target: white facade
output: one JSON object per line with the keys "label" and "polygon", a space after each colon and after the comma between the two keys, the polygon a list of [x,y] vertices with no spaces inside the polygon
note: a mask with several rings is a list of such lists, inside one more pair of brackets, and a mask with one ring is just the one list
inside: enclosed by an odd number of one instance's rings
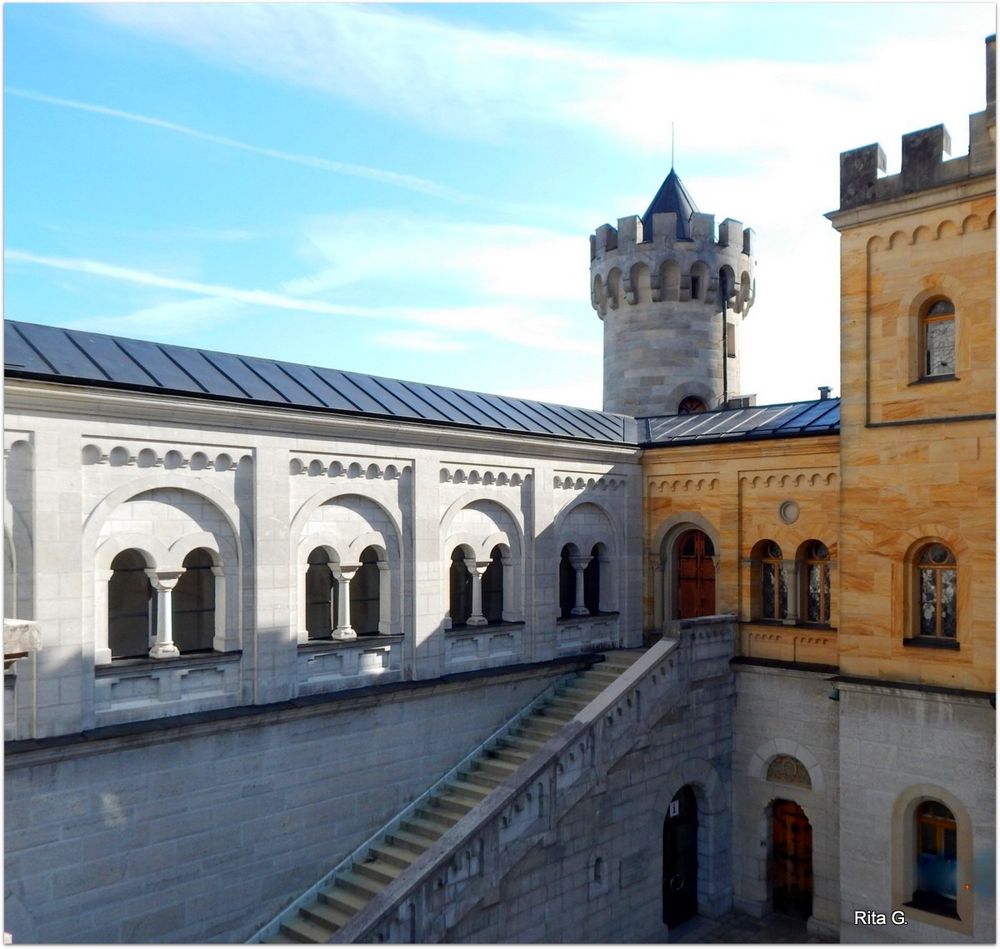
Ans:
{"label": "white facade", "polygon": [[[227,707],[279,702],[310,694],[563,657],[607,645],[641,644],[639,532],[625,530],[642,519],[637,448],[631,446],[471,430],[13,380],[7,387],[5,551],[9,616],[37,621],[42,646],[8,670],[7,738],[24,739],[78,733],[95,727]],[[378,633],[355,636],[349,624],[326,639],[309,639],[304,612],[307,558],[317,547],[328,552],[336,582],[346,591],[366,549],[378,559]],[[113,659],[107,632],[112,561],[124,551],[139,551],[156,596],[160,628],[151,630],[151,658]],[[180,655],[171,643],[184,631],[162,628],[187,555],[195,549],[210,557],[214,599],[214,629],[209,649]],[[504,561],[501,619],[454,625],[449,614],[449,569],[455,548],[462,547],[477,587],[496,548]],[[574,544],[585,563],[600,550],[600,614],[559,619],[559,559],[564,545]]]}

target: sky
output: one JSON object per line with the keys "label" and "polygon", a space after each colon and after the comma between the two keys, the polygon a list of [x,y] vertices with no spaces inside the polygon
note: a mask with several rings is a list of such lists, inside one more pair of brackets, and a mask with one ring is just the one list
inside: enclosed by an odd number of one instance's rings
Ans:
{"label": "sky", "polygon": [[701,211],[741,221],[756,232],[756,301],[742,329],[742,389],[763,404],[815,398],[821,384],[840,392],[838,236],[823,215],[839,206],[839,152],[878,141],[886,152],[889,174],[899,171],[901,134],[944,122],[957,157],[968,149],[968,114],[985,108],[984,38],[996,30],[994,3],[266,4],[4,4],[4,300],[6,318],[601,408],[602,325],[589,301],[589,236],[600,224],[643,212],[671,167],[671,124],[675,168]]}

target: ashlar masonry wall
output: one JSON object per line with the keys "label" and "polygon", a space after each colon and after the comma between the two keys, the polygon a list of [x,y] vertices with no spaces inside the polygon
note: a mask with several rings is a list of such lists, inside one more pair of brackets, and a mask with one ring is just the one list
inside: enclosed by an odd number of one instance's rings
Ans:
{"label": "ashlar masonry wall", "polygon": [[691,670],[685,697],[636,740],[634,747],[600,778],[595,790],[559,818],[552,834],[517,863],[471,913],[450,930],[443,941],[454,943],[610,943],[663,941],[669,932],[663,922],[662,833],[671,800],[684,785],[692,786],[698,805],[698,912],[714,918],[732,908],[731,827],[731,775],[734,681],[729,666],[736,624],[716,617],[685,622],[682,637],[690,637]]}
{"label": "ashlar masonry wall", "polygon": [[505,672],[426,685],[403,684],[325,703],[309,699],[239,717],[219,717],[185,725],[169,723],[140,735],[126,725],[118,736],[11,754],[6,757],[5,926],[17,943],[237,942],[245,939],[542,690],[555,674],[565,675],[580,663],[566,662],[528,672]]}

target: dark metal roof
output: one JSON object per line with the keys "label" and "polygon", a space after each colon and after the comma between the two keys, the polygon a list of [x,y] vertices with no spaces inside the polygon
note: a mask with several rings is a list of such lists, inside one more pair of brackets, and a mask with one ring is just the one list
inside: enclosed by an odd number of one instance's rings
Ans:
{"label": "dark metal roof", "polygon": [[290,363],[265,358],[249,357],[5,320],[5,374],[10,377],[40,379],[76,385],[95,386],[412,421],[590,441],[637,444],[637,424],[634,418],[598,411]]}
{"label": "dark metal roof", "polygon": [[802,402],[715,411],[694,414],[654,417],[639,420],[643,445],[665,446],[759,439],[838,434],[840,423],[840,398],[829,398]]}
{"label": "dark metal roof", "polygon": [[677,214],[676,237],[680,239],[690,239],[690,218],[698,209],[690,195],[672,167],[667,177],[663,182],[646,211],[642,217],[644,239],[649,240],[653,233],[652,226],[652,216],[657,213],[673,213]]}

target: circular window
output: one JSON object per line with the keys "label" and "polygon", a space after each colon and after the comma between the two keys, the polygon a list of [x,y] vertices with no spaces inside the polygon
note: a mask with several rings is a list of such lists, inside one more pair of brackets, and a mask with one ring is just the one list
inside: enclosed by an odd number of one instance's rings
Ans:
{"label": "circular window", "polygon": [[795,501],[787,500],[780,505],[778,510],[779,516],[784,523],[788,524],[792,524],[798,519],[800,511],[799,505]]}

